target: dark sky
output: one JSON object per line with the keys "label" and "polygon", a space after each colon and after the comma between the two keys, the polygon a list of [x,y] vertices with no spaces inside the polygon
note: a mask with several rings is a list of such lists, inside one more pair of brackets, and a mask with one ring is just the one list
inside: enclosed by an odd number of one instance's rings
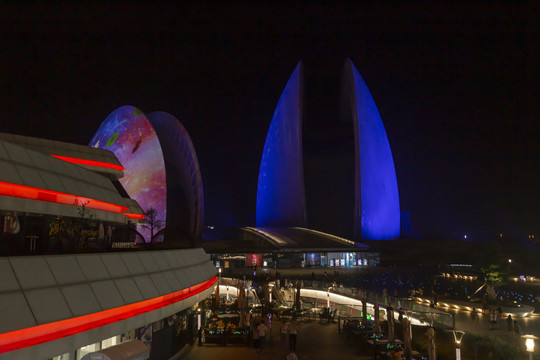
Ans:
{"label": "dark sky", "polygon": [[402,210],[409,211],[413,228],[418,234],[481,239],[500,233],[522,236],[540,232],[539,81],[540,58],[538,8],[533,1],[504,5],[485,1],[483,6],[453,7],[426,2],[404,7],[345,5],[336,6],[278,5],[264,2],[256,5],[198,4],[159,8],[148,5],[121,4],[113,5],[81,3],[59,6],[38,3],[2,5],[0,9],[0,47],[1,131],[86,144],[109,113],[123,105],[134,105],[146,112],[164,110],[176,116],[190,133],[199,158],[205,189],[207,224],[240,224],[253,223],[259,163],[268,126],[282,90],[297,62],[303,60],[305,68],[304,138],[309,144],[306,154],[308,192],[308,219],[312,228],[330,229],[334,224],[322,224],[324,213],[339,214],[339,199],[348,199],[335,175],[324,196],[334,200],[331,210],[320,205],[317,181],[330,171],[338,171],[344,155],[339,140],[347,130],[339,123],[338,94],[342,66],[346,57],[351,57],[373,95],[386,128],[395,161]]}

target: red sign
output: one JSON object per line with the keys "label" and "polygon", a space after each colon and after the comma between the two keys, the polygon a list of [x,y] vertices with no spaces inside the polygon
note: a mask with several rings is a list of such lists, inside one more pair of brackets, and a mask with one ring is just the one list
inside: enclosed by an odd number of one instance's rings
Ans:
{"label": "red sign", "polygon": [[246,265],[247,267],[256,266],[263,266],[263,259],[262,254],[246,254]]}

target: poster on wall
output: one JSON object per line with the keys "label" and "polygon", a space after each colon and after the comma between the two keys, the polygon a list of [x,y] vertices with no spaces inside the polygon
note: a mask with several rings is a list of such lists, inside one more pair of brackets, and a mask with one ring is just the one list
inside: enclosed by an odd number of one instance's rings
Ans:
{"label": "poster on wall", "polygon": [[157,321],[153,323],[153,332],[156,332],[164,328],[164,319]]}
{"label": "poster on wall", "polygon": [[134,340],[135,338],[135,330],[131,330],[127,332],[122,334],[121,337],[121,342],[127,341],[130,340]]}
{"label": "poster on wall", "polygon": [[9,234],[18,234],[20,229],[20,224],[17,216],[16,213],[12,213],[5,215],[3,218],[3,232]]}
{"label": "poster on wall", "polygon": [[149,324],[151,325],[141,327],[137,329],[136,330],[135,332],[136,338],[143,342],[146,345],[150,347],[151,346],[152,338],[152,324]]}

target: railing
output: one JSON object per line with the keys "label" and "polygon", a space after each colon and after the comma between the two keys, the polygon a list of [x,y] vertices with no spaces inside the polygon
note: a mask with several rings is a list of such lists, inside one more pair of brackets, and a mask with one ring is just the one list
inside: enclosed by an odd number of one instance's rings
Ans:
{"label": "railing", "polygon": [[[380,310],[386,312],[385,308],[390,305],[396,313],[401,309],[403,312],[413,316],[417,319],[430,325],[445,328],[455,328],[455,315],[448,312],[418,303],[414,299],[397,297],[386,295],[368,290],[334,284],[326,281],[306,280],[299,280],[302,288],[309,288],[323,291],[327,291],[359,300],[365,299],[368,303],[375,303],[380,305]],[[294,280],[289,283],[294,283]]]}
{"label": "railing", "polygon": [[[403,298],[386,295],[368,290],[353,287],[339,286],[332,286],[330,289],[331,292],[360,300],[365,299],[367,302],[380,304],[382,310],[387,306],[391,306],[396,312],[400,309],[406,313],[412,313],[414,317],[435,326],[439,326],[443,328],[455,328],[455,318],[454,314],[438,309],[418,303],[414,300],[409,298]],[[322,290],[328,290],[328,288],[322,287],[320,282],[312,281],[311,288]]]}

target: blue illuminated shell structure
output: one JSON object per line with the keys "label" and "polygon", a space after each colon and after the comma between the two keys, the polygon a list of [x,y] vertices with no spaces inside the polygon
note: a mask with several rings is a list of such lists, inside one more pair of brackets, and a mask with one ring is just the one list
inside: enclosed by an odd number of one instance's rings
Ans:
{"label": "blue illuminated shell structure", "polygon": [[396,238],[400,236],[400,210],[397,180],[392,154],[384,126],[376,105],[367,86],[352,62],[349,58],[345,63],[343,80],[345,101],[348,103],[354,124],[355,148],[355,198],[354,221],[354,239],[379,240]]}
{"label": "blue illuminated shell structure", "polygon": [[[350,59],[346,61],[344,70],[343,83],[343,97],[346,115],[354,123],[355,157],[354,221],[353,238],[357,240],[381,240],[400,237],[400,211],[397,181],[392,154],[384,126],[374,101],[365,83]],[[306,217],[302,150],[302,64],[298,63],[282,93],[274,113],[267,135],[260,166],[257,196],[256,223],[258,227],[279,227],[306,226]]]}
{"label": "blue illuminated shell structure", "polygon": [[302,121],[301,102],[302,64],[299,62],[289,79],[282,93],[274,113],[267,135],[260,166],[257,194],[256,217],[256,223],[258,227],[279,227],[300,226],[305,227],[305,202],[302,149]]}

